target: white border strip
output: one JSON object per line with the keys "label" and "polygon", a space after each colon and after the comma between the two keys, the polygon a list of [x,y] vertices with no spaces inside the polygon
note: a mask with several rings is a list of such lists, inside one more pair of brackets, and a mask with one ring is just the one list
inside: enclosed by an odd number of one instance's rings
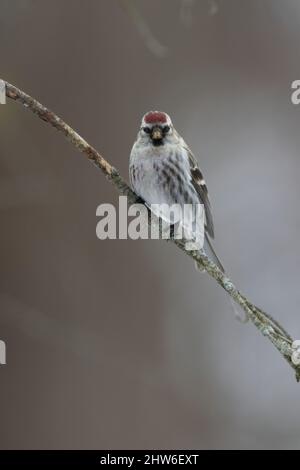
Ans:
{"label": "white border strip", "polygon": [[4,81],[0,79],[0,104],[6,104],[6,85]]}

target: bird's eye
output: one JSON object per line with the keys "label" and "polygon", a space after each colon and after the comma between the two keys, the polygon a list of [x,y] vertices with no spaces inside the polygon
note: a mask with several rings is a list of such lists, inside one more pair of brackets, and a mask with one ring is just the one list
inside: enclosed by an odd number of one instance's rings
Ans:
{"label": "bird's eye", "polygon": [[170,126],[164,126],[163,129],[163,131],[165,134],[169,132],[170,130]]}
{"label": "bird's eye", "polygon": [[150,134],[151,130],[149,127],[143,127],[143,131],[148,134]]}

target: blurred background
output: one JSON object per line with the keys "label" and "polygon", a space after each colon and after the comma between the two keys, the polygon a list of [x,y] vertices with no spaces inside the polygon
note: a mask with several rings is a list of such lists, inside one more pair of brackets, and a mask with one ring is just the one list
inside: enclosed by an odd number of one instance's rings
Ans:
{"label": "blurred background", "polygon": [[[300,389],[293,372],[269,342],[251,325],[241,325],[235,320],[225,293],[206,275],[195,271],[193,262],[171,244],[160,241],[101,241],[96,238],[96,207],[103,202],[118,203],[118,194],[105,177],[60,135],[21,106],[11,101],[0,107],[0,338],[7,344],[7,366],[0,366],[0,445],[2,449],[68,448],[227,449],[300,448]],[[143,113],[151,109],[165,110],[197,156],[208,182],[216,228],[216,249],[236,284],[250,299],[277,318],[295,339],[300,338],[299,290],[300,107],[291,104],[291,82],[299,78],[300,5],[298,0],[212,0],[0,0],[0,27],[1,77],[23,89],[61,116],[105,156],[127,179],[129,154]]]}

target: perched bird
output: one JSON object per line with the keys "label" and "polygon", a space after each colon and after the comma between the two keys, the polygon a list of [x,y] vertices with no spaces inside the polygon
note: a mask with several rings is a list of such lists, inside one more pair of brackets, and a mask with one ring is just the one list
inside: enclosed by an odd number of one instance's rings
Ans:
{"label": "perched bird", "polygon": [[149,207],[153,204],[177,204],[181,205],[188,204],[202,204],[204,208],[205,222],[205,228],[204,251],[220,268],[224,273],[224,269],[212,246],[210,239],[214,239],[214,227],[207,187],[202,173],[193,154],[183,139],[175,129],[168,114],[158,111],[150,111],[144,115],[136,140],[131,151],[129,171],[131,186],[137,195],[142,198]]}
{"label": "perched bird", "polygon": [[[196,159],[186,143],[175,129],[168,114],[158,111],[150,111],[144,115],[138,134],[130,155],[129,173],[131,185],[136,194],[150,207],[154,204],[182,205],[187,204],[203,204],[205,218],[204,251],[219,267],[225,273],[224,267],[215,252],[210,239],[214,239],[214,227],[207,186]],[[248,321],[248,315],[239,310],[230,296],[230,302],[236,318],[243,322]],[[195,264],[202,271],[203,266]]]}

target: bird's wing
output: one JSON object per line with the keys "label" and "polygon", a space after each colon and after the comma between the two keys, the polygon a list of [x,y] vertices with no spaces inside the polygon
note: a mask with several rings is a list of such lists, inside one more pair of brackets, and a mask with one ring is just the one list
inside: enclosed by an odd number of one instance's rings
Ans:
{"label": "bird's wing", "polygon": [[208,190],[202,173],[198,166],[198,162],[189,148],[185,142],[184,147],[187,152],[190,166],[191,180],[194,187],[200,198],[200,202],[204,205],[206,226],[205,224],[208,235],[212,238],[214,238],[214,227],[212,215],[210,202],[208,194]]}

